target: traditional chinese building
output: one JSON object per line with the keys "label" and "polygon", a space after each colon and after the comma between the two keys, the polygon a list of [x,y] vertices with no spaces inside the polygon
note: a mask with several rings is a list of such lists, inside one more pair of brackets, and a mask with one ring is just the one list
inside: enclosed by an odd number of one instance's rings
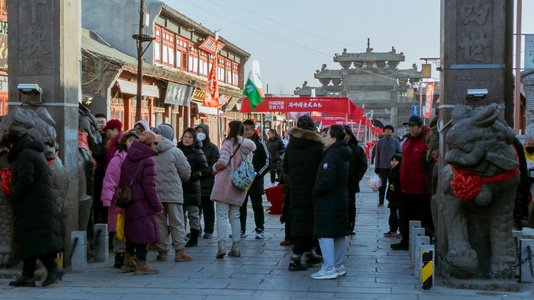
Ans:
{"label": "traditional chinese building", "polygon": [[414,92],[414,83],[421,81],[421,73],[414,64],[412,69],[398,69],[399,64],[406,60],[403,52],[398,53],[394,47],[388,52],[374,52],[368,40],[366,51],[361,53],[348,53],[346,48],[341,54],[335,53],[333,60],[341,65],[342,69],[328,69],[325,63],[313,76],[318,79],[322,86],[315,87],[311,86],[305,81],[303,85],[295,89],[294,94],[301,96],[311,96],[314,92],[317,97],[321,96],[328,97],[348,97],[358,107],[364,107],[367,114],[372,111],[372,118],[379,124],[392,124],[396,129],[412,115],[413,106],[419,106],[419,91]]}
{"label": "traditional chinese building", "polygon": [[7,35],[8,31],[7,14],[7,0],[0,0],[0,115],[6,114],[8,94],[8,76],[7,72],[8,62],[8,48]]}
{"label": "traditional chinese building", "polygon": [[[145,63],[143,67],[142,116],[152,127],[164,122],[172,124],[179,138],[185,128],[201,122],[208,123],[212,129],[212,139],[216,141],[217,109],[204,108],[200,104],[203,99],[212,54],[200,47],[205,39],[214,36],[214,32],[197,23],[160,1],[146,0],[146,10],[150,19],[144,33],[155,38],[148,46],[143,56]],[[139,19],[139,0],[101,2],[82,1],[82,27],[83,59],[82,84],[83,98],[93,112],[104,112],[110,117],[122,120],[126,129],[134,126],[137,88],[137,53],[136,42],[131,36],[138,31],[138,27],[132,30],[132,25],[136,25]],[[227,119],[235,119],[236,113],[232,111],[241,97],[244,78],[244,65],[251,55],[222,37],[219,40],[224,46],[217,56],[220,102],[224,104],[222,118],[222,129]]]}

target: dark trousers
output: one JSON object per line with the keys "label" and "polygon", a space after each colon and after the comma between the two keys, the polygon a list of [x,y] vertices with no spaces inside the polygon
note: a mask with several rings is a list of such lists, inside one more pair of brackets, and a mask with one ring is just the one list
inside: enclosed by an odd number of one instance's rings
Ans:
{"label": "dark trousers", "polygon": [[137,260],[143,261],[146,261],[147,251],[148,253],[147,245],[145,244],[135,244],[128,241],[126,243],[126,252],[130,253],[133,257],[134,253]]}
{"label": "dark trousers", "polygon": [[213,234],[214,228],[215,214],[214,203],[211,199],[210,201],[210,196],[202,196],[201,199],[201,205],[202,213],[204,221],[204,233]]}
{"label": "dark trousers", "polygon": [[356,192],[349,189],[348,194],[349,208],[348,212],[349,220],[349,224],[351,224],[351,228],[352,228],[352,224],[355,224],[356,208],[355,203],[356,205]]}
{"label": "dark trousers", "polygon": [[254,215],[256,229],[260,229],[264,230],[264,213],[262,203],[262,195],[260,194],[251,195],[247,194],[243,204],[240,209],[240,217],[241,231],[246,233],[247,206],[249,195],[251,200]]}
{"label": "dark trousers", "polygon": [[402,237],[402,243],[408,244],[409,240],[409,220],[417,220],[421,221],[422,227],[427,229],[427,235],[429,235],[428,229],[432,232],[434,231],[434,225],[432,220],[431,203],[431,194],[409,194],[404,194],[405,203],[403,209],[401,209],[401,219],[402,225],[401,229]]}
{"label": "dark trousers", "polygon": [[379,190],[379,204],[384,204],[384,200],[386,192],[388,178],[390,171],[389,169],[379,169],[379,173],[378,174],[381,180],[382,184]]}
{"label": "dark trousers", "polygon": [[397,232],[398,229],[400,229],[401,225],[400,211],[400,207],[395,205],[390,205],[390,214],[388,222],[389,226],[389,232]]}
{"label": "dark trousers", "polygon": [[294,240],[293,253],[299,255],[301,255],[305,253],[310,251],[314,245],[314,241],[312,237],[295,237]]}
{"label": "dark trousers", "polygon": [[270,176],[271,184],[274,184],[276,179],[277,174],[277,170],[275,169],[270,169]]}
{"label": "dark trousers", "polygon": [[284,240],[289,241],[294,241],[294,239],[291,234],[291,220],[286,220],[285,223],[285,236]]}
{"label": "dark trousers", "polygon": [[23,270],[22,275],[31,278],[35,277],[34,276],[36,264],[37,259],[41,260],[41,261],[44,265],[48,271],[49,271],[53,270],[57,268],[57,263],[55,262],[56,254],[57,253],[50,253],[48,254],[42,254],[38,255],[28,258],[23,261]]}

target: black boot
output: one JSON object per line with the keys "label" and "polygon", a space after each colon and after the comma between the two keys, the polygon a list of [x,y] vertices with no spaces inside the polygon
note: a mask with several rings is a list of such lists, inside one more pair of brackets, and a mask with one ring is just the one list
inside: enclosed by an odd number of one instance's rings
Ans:
{"label": "black boot", "polygon": [[189,240],[185,246],[186,247],[193,247],[197,246],[199,233],[200,231],[197,229],[191,229],[191,236]]}
{"label": "black boot", "polygon": [[43,287],[50,285],[56,282],[59,278],[60,281],[65,273],[65,272],[63,269],[56,265],[56,267],[48,270],[48,275],[46,279],[42,284]]}
{"label": "black boot", "polygon": [[117,253],[115,256],[115,260],[114,267],[117,268],[121,268],[122,264],[123,266],[124,258],[124,253]]}
{"label": "black boot", "polygon": [[36,287],[35,283],[34,278],[23,275],[22,276],[17,279],[17,280],[9,282],[9,286],[22,287]]}

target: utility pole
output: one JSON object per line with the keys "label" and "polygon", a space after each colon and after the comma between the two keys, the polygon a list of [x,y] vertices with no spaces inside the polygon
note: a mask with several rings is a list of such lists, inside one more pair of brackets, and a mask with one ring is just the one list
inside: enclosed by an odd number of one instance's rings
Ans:
{"label": "utility pole", "polygon": [[[138,69],[137,80],[137,88],[136,111],[136,121],[141,120],[142,96],[143,65],[143,55],[146,50],[150,44],[154,39],[154,37],[149,35],[144,35],[144,26],[145,28],[150,17],[145,12],[145,0],[141,0],[140,8],[139,11],[140,15],[139,24],[139,33],[131,36],[137,41]],[[144,48],[144,42],[150,42],[145,49]]]}

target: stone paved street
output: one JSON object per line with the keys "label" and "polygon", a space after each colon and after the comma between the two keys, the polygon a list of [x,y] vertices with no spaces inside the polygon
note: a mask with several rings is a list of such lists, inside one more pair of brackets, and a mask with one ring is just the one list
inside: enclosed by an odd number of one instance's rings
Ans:
{"label": "stone paved street", "polygon": [[176,263],[172,252],[166,262],[155,261],[157,252],[149,251],[148,263],[159,268],[161,274],[154,276],[135,276],[131,273],[121,273],[113,267],[113,257],[109,258],[105,263],[90,263],[83,273],[67,273],[63,280],[58,284],[45,288],[13,288],[8,286],[8,279],[0,279],[0,299],[207,299],[330,299],[334,298],[357,299],[469,299],[534,299],[533,284],[520,284],[521,293],[450,289],[437,281],[432,291],[417,290],[417,281],[409,264],[408,251],[392,251],[389,246],[393,242],[397,242],[398,238],[385,238],[382,233],[387,231],[387,219],[390,211],[385,207],[377,208],[377,194],[372,192],[368,186],[370,171],[362,184],[363,191],[357,201],[357,236],[347,240],[347,276],[333,280],[313,280],[309,276],[320,268],[315,267],[305,271],[291,272],[287,270],[291,248],[278,245],[284,239],[283,226],[279,221],[279,215],[266,214],[265,240],[254,240],[252,210],[248,212],[248,237],[241,242],[242,256],[238,258],[226,256],[222,259],[215,259],[217,244],[215,240],[200,239],[199,246],[186,249],[194,258],[192,262]]}

